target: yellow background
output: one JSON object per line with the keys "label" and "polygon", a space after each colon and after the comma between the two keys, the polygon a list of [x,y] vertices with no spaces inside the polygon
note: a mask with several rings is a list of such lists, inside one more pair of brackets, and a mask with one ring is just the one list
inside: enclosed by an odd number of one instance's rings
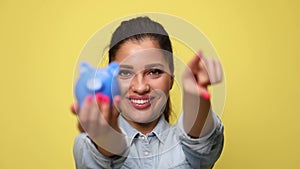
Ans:
{"label": "yellow background", "polygon": [[78,132],[76,128],[77,118],[69,112],[69,107],[73,100],[72,81],[74,65],[77,57],[85,43],[94,32],[113,20],[135,13],[150,12],[159,12],[168,13],[183,18],[192,23],[203,31],[214,45],[223,64],[227,88],[227,93],[225,109],[222,119],[225,126],[225,147],[220,159],[216,164],[215,169],[238,169],[299,168],[300,140],[299,110],[300,80],[299,76],[300,68],[300,54],[299,50],[300,38],[300,3],[296,0],[274,0],[270,1],[262,0],[243,1],[237,0],[184,1],[176,0],[148,0],[109,1],[91,0],[84,1],[74,0],[28,1],[0,0],[0,47],[1,109],[0,126],[2,130],[0,140],[0,169],[15,169],[19,168],[28,169],[60,169],[75,168],[72,153],[73,141]]}

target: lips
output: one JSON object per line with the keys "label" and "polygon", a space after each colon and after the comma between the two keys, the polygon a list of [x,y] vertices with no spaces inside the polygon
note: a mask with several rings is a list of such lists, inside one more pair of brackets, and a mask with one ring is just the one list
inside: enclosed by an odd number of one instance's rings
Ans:
{"label": "lips", "polygon": [[133,107],[139,110],[145,109],[151,106],[151,100],[153,100],[153,97],[147,96],[131,96],[128,98],[130,102]]}

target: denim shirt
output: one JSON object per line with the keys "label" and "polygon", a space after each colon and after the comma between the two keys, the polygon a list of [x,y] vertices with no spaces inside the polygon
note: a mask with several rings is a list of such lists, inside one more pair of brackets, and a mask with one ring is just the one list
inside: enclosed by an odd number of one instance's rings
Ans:
{"label": "denim shirt", "polygon": [[127,137],[127,142],[129,146],[128,150],[123,155],[111,157],[111,158],[103,156],[97,149],[93,142],[88,138],[86,133],[81,133],[76,137],[74,145],[74,156],[77,169],[108,169],[112,168],[129,169],[187,169],[194,168],[207,169],[212,168],[214,164],[219,157],[222,151],[224,138],[223,133],[223,126],[219,118],[214,113],[214,129],[207,135],[198,139],[190,138],[184,131],[182,125],[182,116],[179,120],[179,124],[175,125],[170,125],[162,115],[158,123],[151,133],[144,135],[131,126],[120,114],[119,119],[119,125],[122,131]]}

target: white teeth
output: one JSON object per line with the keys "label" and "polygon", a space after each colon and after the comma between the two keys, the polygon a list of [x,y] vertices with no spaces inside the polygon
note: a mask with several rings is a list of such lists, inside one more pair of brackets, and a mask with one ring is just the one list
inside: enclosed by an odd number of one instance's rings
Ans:
{"label": "white teeth", "polygon": [[144,104],[150,101],[150,99],[130,99],[131,101],[132,102],[136,104]]}

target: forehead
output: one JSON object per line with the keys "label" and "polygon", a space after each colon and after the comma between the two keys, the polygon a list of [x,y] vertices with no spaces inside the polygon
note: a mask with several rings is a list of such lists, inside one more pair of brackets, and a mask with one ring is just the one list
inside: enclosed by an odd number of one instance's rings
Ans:
{"label": "forehead", "polygon": [[137,41],[133,40],[126,41],[125,43],[121,45],[121,46],[116,53],[114,62],[115,61],[121,64],[128,64],[136,66],[154,63],[168,64],[164,56],[165,51],[161,49],[160,48],[157,42],[149,38],[145,38],[145,39]]}

